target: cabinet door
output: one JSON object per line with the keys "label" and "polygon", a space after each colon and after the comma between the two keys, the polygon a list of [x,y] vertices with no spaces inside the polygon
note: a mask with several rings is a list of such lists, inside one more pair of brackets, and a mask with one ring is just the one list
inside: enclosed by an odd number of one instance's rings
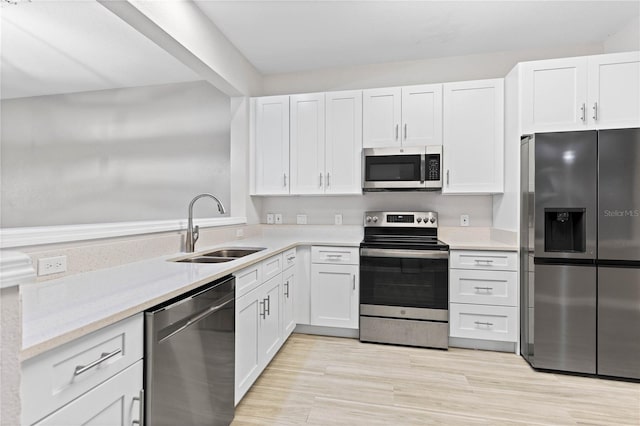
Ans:
{"label": "cabinet door", "polygon": [[359,273],[358,266],[351,265],[312,264],[311,289],[311,325],[350,328],[358,328],[359,296]]}
{"label": "cabinet door", "polygon": [[260,286],[254,290],[236,300],[236,332],[235,337],[236,341],[235,350],[235,403],[237,404],[248,390],[259,375],[261,371],[260,361],[259,340],[261,320],[261,314],[263,314],[262,297],[262,291]]}
{"label": "cabinet door", "polygon": [[401,88],[385,88],[383,89],[372,89],[363,91],[363,147],[367,148],[400,146]]}
{"label": "cabinet door", "polygon": [[588,58],[588,118],[596,128],[613,128],[636,127],[640,126],[640,52],[628,52],[624,53],[592,56]]}
{"label": "cabinet door", "polygon": [[587,108],[587,57],[582,57],[575,58],[557,59],[523,63],[522,68],[522,130],[524,134],[542,132],[588,129]]}
{"label": "cabinet door", "polygon": [[282,303],[283,307],[282,312],[283,322],[283,328],[282,333],[284,342],[293,331],[296,325],[294,314],[295,276],[295,267],[292,267],[284,271],[283,275],[282,296]]}
{"label": "cabinet door", "polygon": [[295,95],[291,96],[291,156],[290,160],[291,180],[291,194],[320,194],[324,192],[325,178],[324,174],[325,120],[324,93],[314,94]]}
{"label": "cabinet door", "polygon": [[444,84],[444,141],[443,145],[444,167],[444,178],[443,193],[499,193],[503,191],[504,160],[504,99],[503,79],[485,80]]}
{"label": "cabinet door", "polygon": [[259,296],[263,306],[262,311],[263,313],[260,325],[259,345],[260,359],[260,372],[265,368],[282,345],[283,341],[281,331],[282,327],[281,296],[282,276],[281,274],[264,283],[261,287],[263,293]]}
{"label": "cabinet door", "polygon": [[442,145],[442,84],[434,84],[432,85],[425,85],[402,87],[402,146],[410,146]]}
{"label": "cabinet door", "polygon": [[255,185],[257,194],[289,194],[289,96],[274,96],[255,99],[255,152],[256,170]]}
{"label": "cabinet door", "polygon": [[325,194],[358,194],[362,192],[361,172],[362,168],[361,152],[362,148],[362,91],[346,91],[326,93],[326,135],[325,162],[326,176]]}
{"label": "cabinet door", "polygon": [[142,409],[140,400],[142,387],[143,369],[143,361],[140,360],[133,365],[86,393],[37,423],[38,426],[53,425],[113,425],[130,426],[134,420],[140,422]]}

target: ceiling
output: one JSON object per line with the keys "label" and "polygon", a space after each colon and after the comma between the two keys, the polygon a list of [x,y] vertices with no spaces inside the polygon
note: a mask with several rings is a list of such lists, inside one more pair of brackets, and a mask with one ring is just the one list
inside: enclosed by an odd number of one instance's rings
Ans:
{"label": "ceiling", "polygon": [[636,1],[341,1],[241,1],[195,0],[199,7],[262,74],[271,74],[356,65],[537,48],[546,48],[567,45],[600,43],[640,15],[640,2]]}
{"label": "ceiling", "polygon": [[2,99],[108,89],[200,80],[199,76],[161,48],[95,1],[52,1],[21,2],[15,5],[2,2],[1,34],[2,38],[1,61],[1,95]]}

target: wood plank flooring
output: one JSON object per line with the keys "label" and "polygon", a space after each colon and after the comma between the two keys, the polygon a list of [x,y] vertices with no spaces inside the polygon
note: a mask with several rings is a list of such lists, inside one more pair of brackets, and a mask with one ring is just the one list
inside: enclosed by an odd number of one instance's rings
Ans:
{"label": "wood plank flooring", "polygon": [[355,339],[293,334],[236,409],[233,426],[254,425],[512,425],[640,425],[640,384],[583,377],[536,372],[520,357],[514,354],[460,349],[445,351],[360,343]]}

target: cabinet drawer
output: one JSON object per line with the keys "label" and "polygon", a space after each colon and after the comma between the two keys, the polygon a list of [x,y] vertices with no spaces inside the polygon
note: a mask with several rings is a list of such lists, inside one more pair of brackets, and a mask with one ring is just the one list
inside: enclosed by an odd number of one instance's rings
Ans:
{"label": "cabinet drawer", "polygon": [[236,298],[240,297],[245,294],[249,292],[255,288],[262,283],[262,263],[258,263],[234,273],[236,280]]}
{"label": "cabinet drawer", "polygon": [[499,341],[514,342],[517,340],[517,307],[478,305],[470,305],[464,304],[450,303],[450,337],[456,337]]}
{"label": "cabinet drawer", "polygon": [[139,314],[68,343],[31,359],[26,360],[22,365],[22,384],[21,388],[22,402],[23,424],[31,424],[59,408],[143,358],[143,315]]}
{"label": "cabinet drawer", "polygon": [[517,306],[517,272],[513,271],[498,271],[476,270],[452,269],[450,272],[450,301],[460,303],[469,303],[490,305]]}
{"label": "cabinet drawer", "polygon": [[479,251],[451,250],[450,268],[469,269],[496,270],[502,270],[517,271],[517,252],[495,251]]}
{"label": "cabinet drawer", "polygon": [[295,248],[288,250],[283,253],[283,258],[284,268],[282,269],[287,269],[295,265],[296,261],[296,248]]}
{"label": "cabinet drawer", "polygon": [[340,247],[318,246],[313,246],[311,255],[312,259],[312,263],[346,264],[357,265],[359,264],[359,247]]}
{"label": "cabinet drawer", "polygon": [[262,281],[264,282],[276,276],[282,272],[283,268],[283,257],[281,253],[268,259],[262,262],[262,275],[263,273]]}

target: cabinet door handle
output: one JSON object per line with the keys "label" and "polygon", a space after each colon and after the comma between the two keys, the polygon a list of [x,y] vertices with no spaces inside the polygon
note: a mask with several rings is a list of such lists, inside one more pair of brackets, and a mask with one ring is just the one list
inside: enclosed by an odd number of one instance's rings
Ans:
{"label": "cabinet door handle", "polygon": [[139,393],[139,397],[135,397],[134,396],[133,401],[139,401],[139,418],[138,420],[134,420],[132,421],[132,425],[144,426],[144,389],[141,389]]}
{"label": "cabinet door handle", "polygon": [[407,138],[407,123],[405,123],[404,126],[404,140],[408,139]]}
{"label": "cabinet door handle", "polygon": [[330,185],[330,174],[331,173],[327,172],[327,187],[331,186]]}
{"label": "cabinet door handle", "polygon": [[78,376],[91,369],[97,366],[111,358],[121,353],[123,349],[119,348],[110,353],[106,352],[103,352],[100,357],[96,360],[86,365],[77,365],[74,371],[74,376]]}
{"label": "cabinet door handle", "polygon": [[596,121],[598,121],[598,103],[596,102],[594,102],[593,109],[593,119]]}
{"label": "cabinet door handle", "polygon": [[321,172],[319,175],[319,186],[322,187],[323,185],[323,175]]}
{"label": "cabinet door handle", "polygon": [[284,187],[288,186],[287,185],[287,176],[285,172],[283,175],[283,179]]}
{"label": "cabinet door handle", "polygon": [[353,285],[353,291],[355,291],[356,287],[356,277],[354,273],[352,277]]}
{"label": "cabinet door handle", "polygon": [[585,103],[582,103],[581,110],[581,121],[584,123],[586,120],[586,107]]}
{"label": "cabinet door handle", "polygon": [[396,124],[395,129],[395,140],[397,141],[399,137],[399,124]]}
{"label": "cabinet door handle", "polygon": [[265,313],[270,316],[270,295],[268,295],[266,301]]}
{"label": "cabinet door handle", "polygon": [[490,327],[494,325],[493,323],[487,322],[475,321],[474,323],[478,326],[484,325]]}
{"label": "cabinet door handle", "polygon": [[289,296],[289,281],[287,280],[284,285],[285,285],[286,290],[285,295],[288,300]]}
{"label": "cabinet door handle", "polygon": [[450,182],[449,175],[450,177],[450,173],[449,168],[446,173],[446,182],[448,187]]}
{"label": "cabinet door handle", "polygon": [[263,300],[259,302],[259,304],[262,309],[260,313],[258,314],[263,318],[261,319],[266,319],[266,308],[265,304],[266,299],[263,299]]}

